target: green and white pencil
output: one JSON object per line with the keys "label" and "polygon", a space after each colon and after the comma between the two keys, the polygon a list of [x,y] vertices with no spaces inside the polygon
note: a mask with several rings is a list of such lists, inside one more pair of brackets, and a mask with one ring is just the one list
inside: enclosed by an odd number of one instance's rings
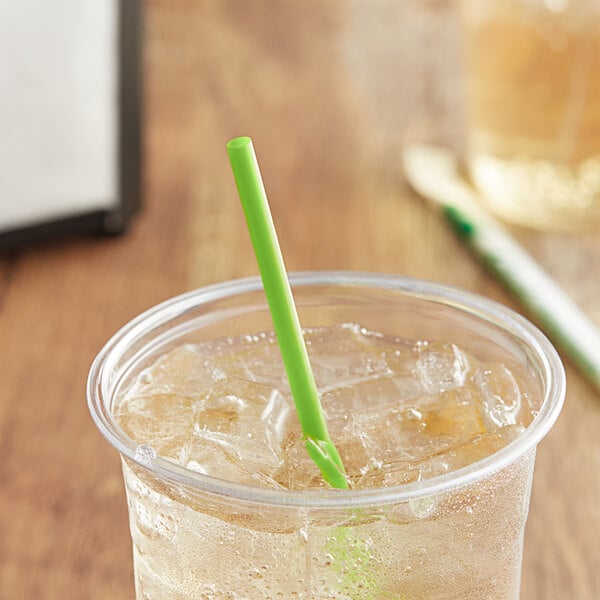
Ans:
{"label": "green and white pencil", "polygon": [[459,175],[456,158],[450,151],[434,147],[418,145],[408,147],[403,154],[404,167],[408,182],[421,195],[438,203],[457,234],[523,307],[528,314],[573,363],[596,389],[600,391],[600,331],[592,321],[497,221],[480,208],[473,190]]}

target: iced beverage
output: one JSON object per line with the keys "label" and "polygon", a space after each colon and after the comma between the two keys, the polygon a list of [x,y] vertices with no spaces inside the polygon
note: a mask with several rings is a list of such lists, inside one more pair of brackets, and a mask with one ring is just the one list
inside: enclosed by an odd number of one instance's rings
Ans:
{"label": "iced beverage", "polygon": [[470,172],[490,208],[502,217],[521,224],[560,229],[600,225],[600,27],[600,3],[596,0],[545,1],[505,0],[499,3],[486,0],[462,0],[468,79],[469,146],[468,153]]}
{"label": "iced beverage", "polygon": [[346,467],[350,491],[329,490],[306,453],[280,356],[258,280],[234,282],[175,299],[143,315],[112,339],[97,359],[90,377],[90,401],[97,424],[122,455],[134,550],[137,600],[180,599],[423,599],[476,598],[517,599],[519,592],[524,527],[527,515],[536,444],[558,415],[564,392],[564,374],[553,348],[535,328],[503,307],[455,290],[399,278],[346,274],[309,274],[295,278],[295,292],[308,349],[331,434]]}

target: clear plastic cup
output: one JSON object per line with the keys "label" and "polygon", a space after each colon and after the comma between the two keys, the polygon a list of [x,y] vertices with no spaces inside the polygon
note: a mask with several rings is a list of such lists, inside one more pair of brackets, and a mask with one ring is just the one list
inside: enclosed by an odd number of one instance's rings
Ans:
{"label": "clear plastic cup", "polygon": [[249,487],[193,472],[157,456],[150,447],[139,446],[119,429],[111,412],[116,398],[163,352],[183,344],[273,329],[259,278],[228,282],[184,294],[152,308],[121,329],[102,349],[90,370],[87,401],[99,430],[122,456],[133,543],[137,600],[176,599],[387,599],[488,598],[513,600],[519,597],[524,527],[527,517],[536,447],[558,417],[565,395],[565,374],[558,355],[544,335],[529,322],[502,305],[458,289],[403,277],[360,273],[322,272],[291,275],[291,280],[302,326],[315,327],[355,321],[367,328],[403,338],[450,341],[481,360],[501,362],[518,375],[538,415],[520,437],[487,458],[450,473],[396,487],[346,491],[323,489],[300,492]]}

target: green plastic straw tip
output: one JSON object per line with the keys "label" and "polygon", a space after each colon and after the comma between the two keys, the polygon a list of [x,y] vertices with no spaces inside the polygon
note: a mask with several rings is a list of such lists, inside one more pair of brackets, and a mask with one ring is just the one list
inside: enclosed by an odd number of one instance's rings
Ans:
{"label": "green plastic straw tip", "polygon": [[228,142],[227,150],[256,256],[265,292],[271,313],[277,338],[309,455],[319,468],[325,480],[333,487],[348,488],[341,459],[329,436],[288,279],[252,142],[249,137],[238,137]]}

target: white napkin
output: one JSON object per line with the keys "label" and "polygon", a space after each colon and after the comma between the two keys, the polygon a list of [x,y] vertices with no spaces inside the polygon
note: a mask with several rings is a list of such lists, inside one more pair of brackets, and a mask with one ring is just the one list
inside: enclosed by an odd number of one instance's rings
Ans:
{"label": "white napkin", "polygon": [[118,2],[110,0],[0,0],[0,231],[111,207],[116,203],[118,186],[118,101],[118,50],[117,46]]}

